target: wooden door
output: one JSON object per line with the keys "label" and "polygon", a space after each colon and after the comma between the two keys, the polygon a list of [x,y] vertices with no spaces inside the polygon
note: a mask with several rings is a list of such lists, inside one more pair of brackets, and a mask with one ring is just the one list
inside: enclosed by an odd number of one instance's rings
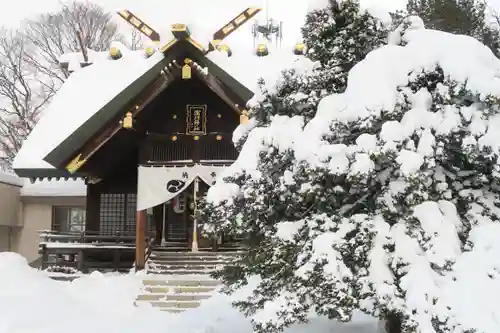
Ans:
{"label": "wooden door", "polygon": [[186,192],[180,194],[170,202],[165,204],[166,206],[166,240],[170,242],[186,242],[188,238],[188,230],[187,226],[188,218],[188,202]]}

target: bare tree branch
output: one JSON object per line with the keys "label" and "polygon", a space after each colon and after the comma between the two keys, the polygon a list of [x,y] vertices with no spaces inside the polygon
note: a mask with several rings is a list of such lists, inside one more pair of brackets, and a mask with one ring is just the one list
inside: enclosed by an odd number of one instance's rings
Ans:
{"label": "bare tree branch", "polygon": [[129,44],[128,42],[128,47],[132,50],[137,50],[143,48],[143,39],[142,35],[137,29],[133,29],[131,33],[131,39]]}
{"label": "bare tree branch", "polygon": [[[10,31],[6,29],[0,29],[0,169],[9,170],[12,162],[23,141],[32,130],[44,108],[70,74],[58,64],[60,56],[65,53],[82,51],[76,31],[80,31],[84,48],[96,51],[106,51],[113,40],[119,40],[124,38],[119,34],[117,25],[112,22],[111,15],[107,13],[99,6],[89,2],[76,1],[62,7],[59,12],[41,15],[35,19],[26,22],[23,31]],[[132,46],[139,47],[141,40],[134,37],[132,41]]]}
{"label": "bare tree branch", "polygon": [[35,125],[42,107],[52,95],[53,90],[49,81],[41,83],[42,77],[25,60],[25,56],[29,51],[26,40],[22,34],[16,31],[10,31],[3,29],[0,32],[0,146],[0,168],[7,170],[15,155],[20,148],[22,141]]}
{"label": "bare tree branch", "polygon": [[29,61],[46,74],[62,82],[69,76],[69,72],[60,68],[58,60],[61,55],[65,53],[81,51],[80,44],[78,38],[77,31],[81,32],[84,46],[88,49],[96,51],[103,51],[109,48],[111,41],[122,38],[118,33],[118,27],[112,20],[111,15],[107,13],[98,5],[88,2],[82,2],[76,1],[66,5],[58,12],[53,14],[42,14],[37,19],[27,22],[25,31],[27,39],[37,48],[37,53],[30,56]]}

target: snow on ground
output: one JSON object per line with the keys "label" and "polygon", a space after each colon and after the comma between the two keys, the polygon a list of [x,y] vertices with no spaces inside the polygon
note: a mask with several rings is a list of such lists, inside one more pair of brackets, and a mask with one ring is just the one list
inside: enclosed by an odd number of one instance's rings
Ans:
{"label": "snow on ground", "polygon": [[[209,300],[203,301],[200,308],[190,310],[180,314],[170,314],[151,307],[134,307],[133,302],[141,291],[143,274],[130,274],[126,275],[93,273],[71,282],[61,282],[52,280],[43,273],[28,266],[26,260],[17,254],[5,252],[0,254],[0,317],[0,333],[65,333],[69,330],[73,333],[123,333],[158,332],[207,333],[233,333],[237,326],[239,333],[251,333],[252,329],[249,321],[241,314],[230,306],[230,299],[226,296],[217,294]],[[306,325],[299,325],[289,329],[285,333],[297,333],[311,330],[317,333],[376,333],[376,323],[371,319],[359,316],[354,324],[340,325],[324,319],[318,319]]]}

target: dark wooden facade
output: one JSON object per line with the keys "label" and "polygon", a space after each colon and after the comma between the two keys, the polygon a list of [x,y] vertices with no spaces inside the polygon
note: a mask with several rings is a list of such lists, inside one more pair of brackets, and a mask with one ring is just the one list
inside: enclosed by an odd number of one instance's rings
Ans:
{"label": "dark wooden facade", "polygon": [[[102,146],[81,169],[85,172],[90,173],[102,179],[95,184],[88,184],[87,205],[87,230],[98,231],[102,233],[118,233],[135,234],[135,214],[137,198],[137,171],[139,165],[191,165],[195,163],[204,164],[228,164],[235,160],[238,154],[232,143],[232,133],[240,121],[240,115],[199,79],[193,77],[186,80],[179,79],[174,82],[142,111],[135,119],[133,130],[121,131]],[[166,231],[167,240],[190,243],[192,231],[192,185],[182,195],[186,203],[186,209],[181,213],[173,212],[172,203],[155,207],[148,216],[147,232],[161,235],[165,207]],[[206,127],[204,133],[189,134],[188,114],[190,106],[201,106],[206,112],[204,119]],[[199,192],[204,192],[208,189],[204,184]]]}
{"label": "dark wooden facade", "polygon": [[[193,236],[192,185],[179,195],[186,205],[184,211],[174,210],[171,201],[137,213],[138,167],[209,165],[228,165],[236,159],[238,154],[232,143],[232,133],[241,121],[246,119],[244,106],[254,94],[205,56],[207,51],[186,32],[175,35],[175,39],[159,49],[163,54],[151,68],[139,77],[99,110],[47,155],[43,158],[56,169],[24,169],[14,170],[22,177],[37,178],[74,176],[87,179],[87,230],[103,234],[135,235],[136,267],[144,267],[145,234],[160,236],[165,221],[166,240],[190,244]],[[201,183],[198,195],[205,193],[209,186]]]}

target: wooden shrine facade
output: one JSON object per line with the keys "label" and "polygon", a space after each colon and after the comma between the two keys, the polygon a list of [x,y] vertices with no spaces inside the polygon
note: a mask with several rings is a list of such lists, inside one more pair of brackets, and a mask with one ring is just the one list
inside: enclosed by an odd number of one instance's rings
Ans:
{"label": "wooden shrine facade", "polygon": [[[20,176],[34,178],[63,177],[83,177],[87,182],[86,221],[86,231],[103,234],[131,234],[136,236],[136,268],[144,267],[145,235],[154,235],[159,246],[173,243],[193,250],[212,246],[214,240],[203,240],[197,231],[196,202],[208,189],[211,184],[217,170],[232,163],[239,155],[232,143],[232,133],[239,124],[247,120],[246,111],[242,108],[254,94],[206,57],[207,51],[189,36],[187,29],[182,25],[175,25],[175,39],[159,49],[164,54],[157,63],[91,117],[43,159],[56,168],[48,170],[15,170]],[[164,183],[164,178],[157,179],[140,175],[153,174],[157,171],[157,175],[172,173],[186,174],[186,180],[174,192],[176,178]],[[148,203],[142,193],[150,192]],[[218,243],[229,240],[221,236]],[[168,200],[160,200],[162,196],[168,195]],[[145,186],[147,180],[151,186]]]}

